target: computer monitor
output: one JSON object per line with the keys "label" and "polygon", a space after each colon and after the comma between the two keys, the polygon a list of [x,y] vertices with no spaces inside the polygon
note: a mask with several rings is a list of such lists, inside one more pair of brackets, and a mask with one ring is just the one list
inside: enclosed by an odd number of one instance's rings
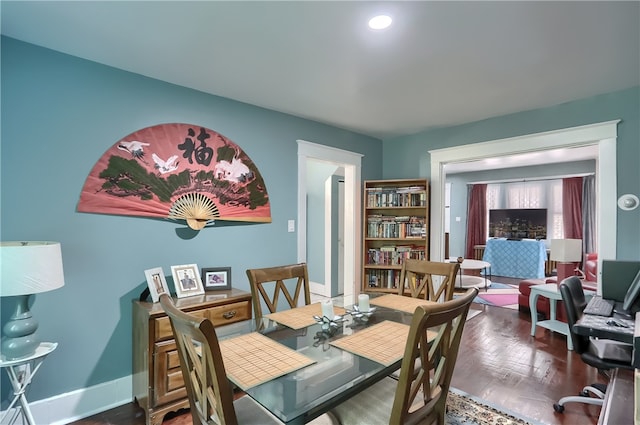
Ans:
{"label": "computer monitor", "polygon": [[626,312],[632,314],[639,310],[640,310],[640,271],[638,271],[626,294],[623,302],[622,309]]}
{"label": "computer monitor", "polygon": [[610,260],[602,260],[602,296],[603,298],[623,303],[628,290],[635,277],[640,270],[640,261]]}

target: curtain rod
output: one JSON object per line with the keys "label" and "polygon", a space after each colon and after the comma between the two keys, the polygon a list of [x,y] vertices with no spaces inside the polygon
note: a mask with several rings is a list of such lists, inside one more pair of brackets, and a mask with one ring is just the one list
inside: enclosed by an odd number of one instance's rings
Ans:
{"label": "curtain rod", "polygon": [[468,185],[481,184],[491,184],[502,183],[521,182],[533,181],[552,180],[556,180],[565,178],[580,177],[595,175],[595,173],[583,173],[577,174],[556,176],[540,177],[523,178],[486,181],[469,182],[465,183]]}

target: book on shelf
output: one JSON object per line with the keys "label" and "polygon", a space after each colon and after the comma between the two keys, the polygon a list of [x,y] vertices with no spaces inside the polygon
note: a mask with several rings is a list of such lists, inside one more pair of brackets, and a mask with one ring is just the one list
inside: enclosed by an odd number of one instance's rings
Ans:
{"label": "book on shelf", "polygon": [[426,257],[425,247],[409,245],[394,246],[391,245],[378,248],[369,248],[367,251],[367,264],[372,265],[393,265],[397,266],[402,264],[405,259],[413,259],[424,260]]}
{"label": "book on shelf", "polygon": [[397,192],[402,193],[422,192],[426,190],[425,186],[408,186],[404,187],[400,187],[396,189]]}
{"label": "book on shelf", "polygon": [[423,186],[410,186],[401,188],[389,187],[385,187],[367,188],[365,192],[366,196],[366,204],[368,208],[393,207],[417,207],[426,206],[426,188]]}
{"label": "book on shelf", "polygon": [[424,217],[410,216],[397,216],[369,215],[367,218],[367,237],[374,238],[422,238],[426,237],[426,223]]}
{"label": "book on shelf", "polygon": [[366,274],[366,278],[368,283],[369,288],[382,288],[393,289],[398,287],[399,280],[400,276],[400,270],[368,270]]}

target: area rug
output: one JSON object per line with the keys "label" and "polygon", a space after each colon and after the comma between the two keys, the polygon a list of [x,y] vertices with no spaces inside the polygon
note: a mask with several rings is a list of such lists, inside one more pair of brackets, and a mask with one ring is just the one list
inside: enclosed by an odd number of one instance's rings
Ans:
{"label": "area rug", "polygon": [[[542,423],[521,416],[515,413],[491,404],[485,401],[481,400],[454,388],[451,388],[447,397],[447,412],[445,422],[448,425],[542,425]],[[311,425],[336,425],[337,421],[330,415],[326,414],[308,423]],[[365,424],[368,425],[379,425],[377,424]]]}
{"label": "area rug", "polygon": [[540,423],[531,419],[523,417],[498,406],[493,406],[488,402],[481,400],[454,388],[451,388],[447,398],[447,406],[446,425],[540,425]]}
{"label": "area rug", "polygon": [[482,304],[518,310],[518,299],[519,291],[516,286],[494,282],[492,284],[486,291],[480,292],[474,300],[474,302]]}

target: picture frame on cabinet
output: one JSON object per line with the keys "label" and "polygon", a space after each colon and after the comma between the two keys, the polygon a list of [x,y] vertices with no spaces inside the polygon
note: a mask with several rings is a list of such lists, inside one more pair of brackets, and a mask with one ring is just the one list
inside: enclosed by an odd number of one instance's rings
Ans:
{"label": "picture frame on cabinet", "polygon": [[204,285],[205,291],[227,290],[231,288],[231,267],[218,267],[216,268],[202,268],[202,280]]}
{"label": "picture frame on cabinet", "polygon": [[204,289],[197,264],[187,264],[183,265],[175,265],[171,267],[177,297],[181,298],[204,294]]}
{"label": "picture frame on cabinet", "polygon": [[164,273],[162,267],[158,267],[154,268],[145,270],[145,275],[150,294],[154,303],[158,302],[160,294],[165,293],[170,294]]}

